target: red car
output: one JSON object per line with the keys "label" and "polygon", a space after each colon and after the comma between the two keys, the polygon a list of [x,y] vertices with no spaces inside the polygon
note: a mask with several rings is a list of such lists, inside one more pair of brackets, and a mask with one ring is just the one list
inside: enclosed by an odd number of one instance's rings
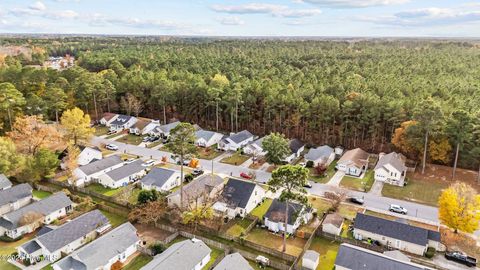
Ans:
{"label": "red car", "polygon": [[240,175],[241,177],[247,179],[251,179],[252,177],[252,176],[244,172],[243,171]]}

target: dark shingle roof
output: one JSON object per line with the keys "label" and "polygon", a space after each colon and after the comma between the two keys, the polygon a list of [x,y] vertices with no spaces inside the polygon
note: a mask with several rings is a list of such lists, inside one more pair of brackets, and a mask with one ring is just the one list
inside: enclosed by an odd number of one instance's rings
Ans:
{"label": "dark shingle roof", "polygon": [[168,169],[162,168],[153,168],[150,172],[141,179],[141,182],[147,185],[153,185],[158,187],[162,187],[167,181],[171,177],[176,173],[176,171]]}
{"label": "dark shingle roof", "polygon": [[133,116],[119,115],[115,120],[110,123],[112,125],[123,125],[129,121],[133,118]]}
{"label": "dark shingle roof", "polygon": [[233,141],[233,142],[238,143],[242,142],[251,137],[253,137],[253,136],[249,131],[245,130],[242,131],[232,135],[229,137],[228,138]]}
{"label": "dark shingle roof", "polygon": [[241,208],[245,208],[257,184],[251,182],[230,178],[224,187],[222,195],[223,199],[230,207],[234,208],[238,207]]}
{"label": "dark shingle roof", "polygon": [[376,253],[372,251],[351,245],[347,244],[341,244],[338,254],[335,261],[335,265],[343,267],[347,269],[358,270],[423,270],[432,269],[427,267],[414,264],[413,263],[396,260],[380,253]]}
{"label": "dark shingle roof", "polygon": [[33,240],[26,243],[21,246],[28,254],[31,254],[35,252],[40,249],[41,249],[40,245],[34,240]]}
{"label": "dark shingle roof", "polygon": [[121,157],[118,155],[113,155],[97,161],[88,164],[80,167],[78,168],[82,171],[87,175],[91,175],[98,172],[114,166],[122,163]]}
{"label": "dark shingle roof", "polygon": [[289,146],[292,153],[297,153],[299,149],[301,149],[305,144],[301,141],[297,139],[292,139],[291,141],[290,139]]}
{"label": "dark shingle roof", "polygon": [[[416,244],[423,246],[428,243],[429,235],[429,230],[396,221],[389,220],[360,213],[358,213],[355,219],[354,228],[366,231],[404,241]],[[437,232],[432,232],[432,237],[436,235]]]}
{"label": "dark shingle roof", "polygon": [[7,187],[11,187],[12,185],[12,184],[8,178],[3,174],[0,174],[0,189],[7,188]]}
{"label": "dark shingle roof", "polygon": [[314,161],[319,159],[322,158],[326,160],[327,160],[332,153],[334,153],[334,149],[331,147],[327,145],[326,145],[315,148],[311,148],[307,154],[305,155],[305,159]]}
{"label": "dark shingle roof", "polygon": [[[285,202],[283,202],[277,199],[274,199],[264,217],[269,219],[270,221],[277,222],[285,222],[285,211],[286,207]],[[299,211],[300,212],[304,206],[296,203],[290,202],[289,201],[288,220],[288,224],[293,225],[295,222]]]}
{"label": "dark shingle roof", "polygon": [[137,160],[121,167],[117,168],[106,173],[113,181],[118,181],[125,178],[137,173],[138,173],[146,168],[142,166],[143,162],[142,160]]}
{"label": "dark shingle roof", "polygon": [[28,184],[24,183],[26,184],[20,184],[12,187],[6,190],[4,190],[0,191],[0,206],[18,201],[18,200],[32,196],[32,187]]}

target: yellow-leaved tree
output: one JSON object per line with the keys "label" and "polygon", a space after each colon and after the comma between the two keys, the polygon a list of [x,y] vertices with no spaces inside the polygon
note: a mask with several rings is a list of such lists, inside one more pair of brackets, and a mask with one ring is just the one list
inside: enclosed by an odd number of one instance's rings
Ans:
{"label": "yellow-leaved tree", "polygon": [[76,107],[72,109],[64,111],[61,118],[61,124],[65,130],[67,138],[72,141],[74,145],[78,145],[77,144],[79,140],[87,141],[94,133],[95,129],[91,127],[91,120],[89,115],[84,113],[81,109]]}
{"label": "yellow-leaved tree", "polygon": [[450,156],[452,148],[448,140],[448,138],[441,138],[436,140],[434,139],[429,141],[429,155],[431,159],[431,160],[445,164],[447,164],[450,160]]}
{"label": "yellow-leaved tree", "polygon": [[444,190],[439,198],[439,215],[440,221],[454,230],[456,234],[459,230],[464,232],[471,233],[478,229],[480,218],[480,195],[470,186],[464,183],[457,182],[448,188]]}

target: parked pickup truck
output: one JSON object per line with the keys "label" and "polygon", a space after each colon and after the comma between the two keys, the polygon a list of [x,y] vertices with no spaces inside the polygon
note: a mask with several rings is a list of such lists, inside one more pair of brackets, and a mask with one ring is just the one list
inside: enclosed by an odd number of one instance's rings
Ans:
{"label": "parked pickup truck", "polygon": [[476,258],[472,257],[469,256],[463,253],[456,251],[452,251],[454,252],[446,252],[445,257],[449,260],[455,261],[459,263],[463,264],[469,267],[471,267],[476,266],[477,262]]}

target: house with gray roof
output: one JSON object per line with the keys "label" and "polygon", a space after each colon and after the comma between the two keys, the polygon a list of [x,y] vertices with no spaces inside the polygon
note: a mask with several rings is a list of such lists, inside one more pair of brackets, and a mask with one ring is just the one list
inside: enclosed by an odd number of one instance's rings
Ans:
{"label": "house with gray roof", "polygon": [[124,186],[127,186],[129,183],[134,182],[139,179],[146,174],[146,167],[142,165],[144,162],[139,159],[125,165],[109,171],[103,174],[98,177],[98,183],[106,187],[114,189]]}
{"label": "house with gray roof", "polygon": [[358,270],[362,269],[375,270],[433,270],[432,268],[412,263],[408,261],[401,260],[387,256],[383,254],[349,244],[341,244],[335,261],[335,270]]}
{"label": "house with gray roof", "polygon": [[379,159],[375,167],[374,179],[388,184],[400,186],[404,186],[405,179],[407,171],[407,167],[405,166],[406,158],[401,153],[392,152],[388,154],[380,154]]}
{"label": "house with gray roof", "polygon": [[316,270],[318,266],[320,258],[320,254],[317,252],[313,250],[306,250],[302,258],[302,265],[303,269],[314,270]]}
{"label": "house with gray roof", "polygon": [[254,141],[254,135],[249,132],[250,131],[244,130],[243,131],[236,133],[233,134],[221,140],[218,144],[218,149],[225,151],[236,151],[245,146],[251,142]]}
{"label": "house with gray roof", "polygon": [[288,163],[292,163],[295,160],[300,157],[302,153],[305,149],[305,143],[298,139],[291,139],[289,142],[289,146],[291,153],[290,155],[286,157],[284,161]]}
{"label": "house with gray roof", "polygon": [[7,177],[6,175],[2,174],[0,174],[0,191],[7,189],[12,187],[12,183],[10,181]]}
{"label": "house with gray roof", "polygon": [[369,215],[358,213],[355,219],[353,228],[354,228],[353,234],[356,239],[361,240],[370,239],[379,241],[382,245],[402,251],[423,256],[429,246],[439,250],[444,250],[444,247],[441,243],[440,235],[439,231],[434,231],[411,225],[405,222],[389,220]]}
{"label": "house with gray roof", "polygon": [[162,253],[156,256],[153,260],[140,269],[143,270],[157,270],[161,269],[190,270],[198,270],[203,268],[210,260],[211,249],[202,241],[197,239],[189,239],[172,245]]}
{"label": "house with gray roof", "polygon": [[74,170],[73,174],[73,178],[71,181],[77,186],[83,186],[93,182],[97,181],[99,176],[120,167],[124,165],[124,163],[119,155],[113,155],[103,159],[95,161],[83,166],[81,166]]}
{"label": "house with gray roof", "polygon": [[162,125],[160,125],[151,130],[149,134],[153,136],[159,136],[163,138],[168,138],[170,135],[171,130],[172,130],[182,122],[178,121],[175,121],[173,122],[168,124]]}
{"label": "house with gray roof", "polygon": [[127,222],[119,226],[88,244],[75,251],[68,256],[64,258],[52,265],[54,270],[79,270],[102,269],[110,269],[112,265],[118,261],[122,263],[126,262],[137,250],[140,244],[140,240],[135,227],[131,223]]}
{"label": "house with gray roof", "polygon": [[123,130],[128,129],[134,125],[138,120],[136,117],[124,115],[118,115],[114,120],[107,124],[108,128],[109,126],[110,131],[115,131],[115,132]]}
{"label": "house with gray roof", "polygon": [[[307,224],[313,217],[313,209],[297,203],[293,202],[288,202],[288,210],[287,227],[286,232],[289,234],[294,234],[297,229],[303,224]],[[286,203],[275,198],[264,216],[264,223],[268,230],[275,232],[281,232],[285,231],[285,215]]]}
{"label": "house with gray roof", "polygon": [[94,210],[78,217],[56,228],[51,230],[24,244],[17,248],[19,255],[24,258],[33,258],[42,256],[47,260],[53,262],[61,258],[62,254],[69,254],[83,245],[92,240],[100,233],[106,230],[111,226],[108,219],[98,210]]}
{"label": "house with gray roof", "polygon": [[167,192],[181,184],[180,175],[179,171],[163,168],[159,168],[153,167],[147,175],[143,176],[141,180],[140,179],[142,189],[149,190],[153,189],[159,192]]}
{"label": "house with gray roof", "polygon": [[318,147],[309,149],[308,153],[304,157],[306,162],[310,162],[309,161],[313,162],[314,167],[320,165],[318,164],[323,164],[327,166],[335,159],[335,155],[334,150],[333,148],[327,145],[325,145]]}
{"label": "house with gray roof", "polygon": [[64,192],[58,192],[42,200],[30,204],[12,212],[7,213],[0,218],[0,235],[4,235],[4,234],[13,239],[17,238],[27,233],[31,233],[32,232],[43,224],[49,224],[59,218],[66,216],[73,209],[72,205],[73,203]]}
{"label": "house with gray roof", "polygon": [[12,211],[14,211],[29,204],[32,200],[32,187],[28,184],[27,183],[16,185],[11,188],[3,190],[0,190],[0,216]]}
{"label": "house with gray roof", "polygon": [[[183,205],[191,204],[196,203],[201,203],[207,198],[213,199],[219,195],[222,190],[224,186],[224,179],[217,175],[205,174],[195,179],[183,187]],[[173,207],[180,206],[181,199],[180,188],[174,192],[168,195],[167,198],[168,206]]]}
{"label": "house with gray roof", "polygon": [[265,196],[265,190],[260,186],[253,182],[230,178],[224,187],[219,201],[218,201],[213,205],[213,209],[219,214],[232,219],[238,216],[240,217],[244,217],[260,204]]}
{"label": "house with gray roof", "polygon": [[263,142],[265,138],[266,137],[262,137],[252,142],[245,146],[243,150],[245,154],[252,155],[256,157],[260,157],[266,155],[266,151],[263,148]]}
{"label": "house with gray roof", "polygon": [[196,131],[195,136],[196,138],[195,143],[197,146],[204,147],[209,147],[214,146],[214,145],[219,143],[222,139],[224,135],[220,133],[217,132],[200,129],[201,130]]}
{"label": "house with gray roof", "polygon": [[253,270],[248,261],[237,252],[237,253],[230,254],[224,257],[217,265],[213,270]]}

